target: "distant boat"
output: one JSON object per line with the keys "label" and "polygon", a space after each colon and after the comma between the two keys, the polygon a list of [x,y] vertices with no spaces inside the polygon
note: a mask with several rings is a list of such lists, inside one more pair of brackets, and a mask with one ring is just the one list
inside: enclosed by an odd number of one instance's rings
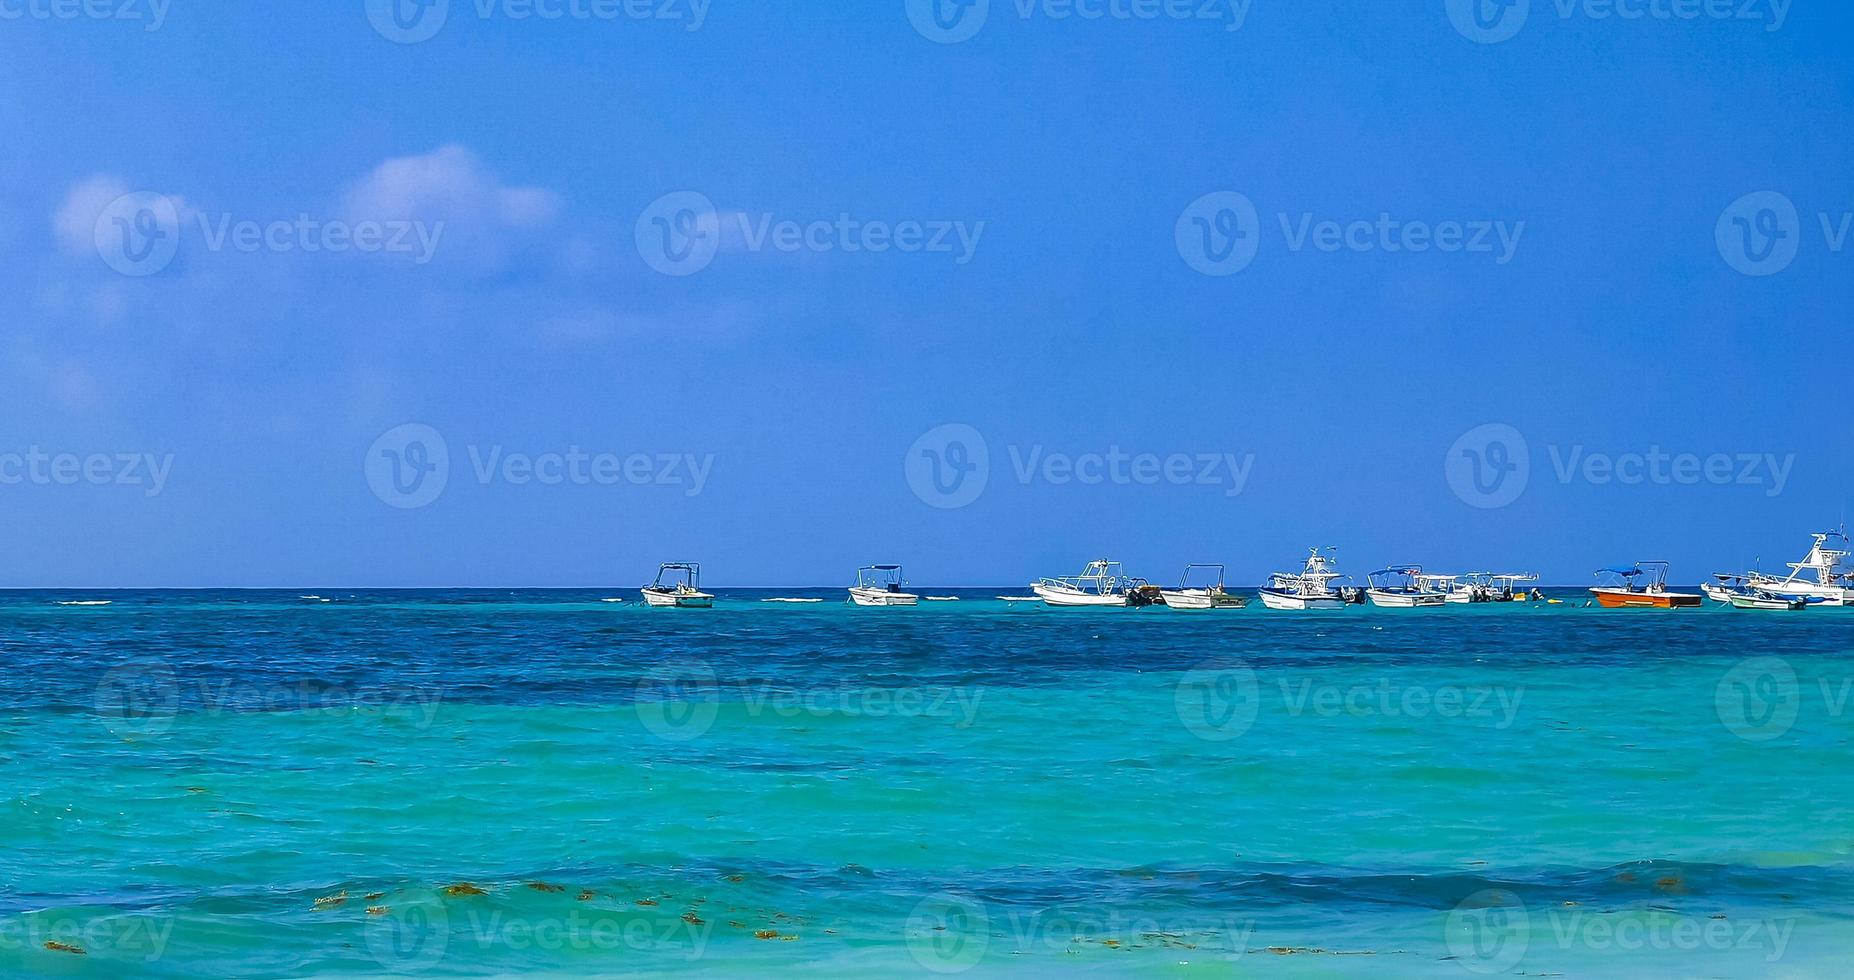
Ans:
{"label": "distant boat", "polygon": [[1488,601],[1488,595],[1485,587],[1477,584],[1477,576],[1482,573],[1472,573],[1465,575],[1422,573],[1416,577],[1418,584],[1432,591],[1441,592],[1444,596],[1444,601],[1449,604],[1458,604],[1476,603]]}
{"label": "distant boat", "polygon": [[648,605],[653,607],[708,608],[712,606],[714,596],[699,590],[699,565],[695,563],[663,563],[652,584],[643,588],[641,592]]}
{"label": "distant boat", "polygon": [[1714,577],[1716,582],[1701,585],[1701,590],[1710,599],[1737,609],[1756,610],[1802,610],[1811,605],[1809,601],[1799,596],[1776,594],[1750,584],[1750,576],[1718,573]]}
{"label": "distant boat", "polygon": [[1596,574],[1607,579],[1606,583],[1589,589],[1602,608],[1644,608],[1671,609],[1701,606],[1704,601],[1703,595],[1668,591],[1666,581],[1669,565],[1666,561],[1643,561],[1627,566],[1614,566],[1598,570]]}
{"label": "distant boat", "polygon": [[1335,570],[1331,549],[1313,548],[1301,572],[1297,573],[1278,572],[1271,575],[1269,584],[1259,590],[1259,595],[1265,607],[1276,610],[1312,610],[1341,609],[1350,602],[1351,597],[1343,591],[1332,587],[1331,582],[1347,577]]}
{"label": "distant boat", "polygon": [[1735,609],[1799,611],[1807,608],[1808,603],[1800,598],[1781,596],[1757,590],[1747,590],[1730,596],[1729,602]]}
{"label": "distant boat", "polygon": [[[1161,590],[1160,595],[1165,605],[1174,609],[1197,610],[1232,608],[1243,608],[1247,602],[1246,598],[1228,593],[1224,585],[1225,566],[1220,564],[1188,564],[1185,569],[1177,588]],[[1194,569],[1215,570],[1215,582],[1196,586],[1190,585]]]}
{"label": "distant boat", "polygon": [[855,605],[868,607],[915,606],[920,598],[903,590],[902,565],[872,565],[858,569],[857,584],[849,588],[850,597]]}
{"label": "distant boat", "polygon": [[1850,555],[1849,551],[1829,547],[1830,541],[1838,541],[1844,549],[1850,541],[1843,531],[1814,533],[1812,548],[1802,561],[1787,564],[1791,573],[1784,579],[1751,571],[1747,577],[1749,586],[1780,596],[1794,596],[1812,604],[1835,606],[1854,605],[1854,589],[1845,584],[1851,577],[1838,571],[1841,561]]}
{"label": "distant boat", "polygon": [[1398,608],[1442,607],[1447,601],[1447,593],[1435,587],[1425,579],[1420,565],[1398,565],[1372,572],[1367,576],[1368,586],[1364,594],[1372,604],[1382,607]]}
{"label": "distant boat", "polygon": [[1121,607],[1152,604],[1157,598],[1143,580],[1123,575],[1121,563],[1106,559],[1088,562],[1079,575],[1041,579],[1029,587],[1048,605],[1059,607]]}

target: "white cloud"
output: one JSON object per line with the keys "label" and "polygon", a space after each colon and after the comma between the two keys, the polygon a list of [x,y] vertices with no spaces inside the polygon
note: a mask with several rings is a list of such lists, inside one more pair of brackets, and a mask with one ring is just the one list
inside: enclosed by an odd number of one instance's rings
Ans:
{"label": "white cloud", "polygon": [[73,254],[93,252],[95,248],[95,226],[99,217],[112,202],[132,191],[121,178],[107,175],[96,175],[74,184],[68,191],[62,203],[53,216],[54,234],[61,249]]}
{"label": "white cloud", "polygon": [[553,223],[561,208],[560,196],[544,188],[507,186],[485,168],[473,152],[459,145],[447,145],[425,155],[395,158],[383,162],[347,192],[343,208],[353,220],[403,221],[442,221],[477,231],[495,228],[534,228]]}

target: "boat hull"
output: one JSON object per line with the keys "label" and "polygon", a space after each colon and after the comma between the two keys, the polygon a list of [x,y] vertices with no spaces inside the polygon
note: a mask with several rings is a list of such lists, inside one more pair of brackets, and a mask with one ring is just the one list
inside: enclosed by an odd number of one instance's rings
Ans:
{"label": "boat hull", "polygon": [[1637,592],[1620,589],[1592,588],[1592,592],[1601,608],[1638,608],[1669,609],[1699,607],[1705,600],[1701,595],[1664,592]]}
{"label": "boat hull", "polygon": [[1262,589],[1259,593],[1261,600],[1266,608],[1285,611],[1328,610],[1343,609],[1346,603],[1342,596],[1334,595],[1308,596],[1271,589]]}
{"label": "boat hull", "polygon": [[704,593],[680,593],[668,590],[658,591],[646,588],[641,591],[646,602],[650,607],[673,608],[711,608],[714,599],[712,595]]}
{"label": "boat hull", "polygon": [[1366,589],[1366,597],[1373,605],[1389,608],[1414,608],[1443,606],[1449,600],[1445,593],[1422,592],[1401,592],[1393,590]]}
{"label": "boat hull", "polygon": [[1773,579],[1754,579],[1751,585],[1764,591],[1781,596],[1799,598],[1812,605],[1840,607],[1854,604],[1854,592],[1837,586],[1798,581],[1788,581]]}
{"label": "boat hull", "polygon": [[1729,598],[1729,604],[1737,609],[1752,610],[1795,611],[1806,609],[1808,604],[1805,600],[1766,595],[1744,594],[1735,594]]}
{"label": "boat hull", "polygon": [[1051,587],[1039,583],[1031,586],[1033,592],[1048,605],[1062,607],[1124,607],[1129,604],[1127,596],[1123,594],[1111,594],[1095,593]]}
{"label": "boat hull", "polygon": [[882,589],[853,588],[848,589],[852,601],[859,606],[874,607],[916,606],[920,597],[914,594],[887,591]]}
{"label": "boat hull", "polygon": [[1190,589],[1188,590],[1161,590],[1160,594],[1165,605],[1171,608],[1185,610],[1202,610],[1232,608],[1243,608],[1248,601],[1242,597],[1203,589]]}

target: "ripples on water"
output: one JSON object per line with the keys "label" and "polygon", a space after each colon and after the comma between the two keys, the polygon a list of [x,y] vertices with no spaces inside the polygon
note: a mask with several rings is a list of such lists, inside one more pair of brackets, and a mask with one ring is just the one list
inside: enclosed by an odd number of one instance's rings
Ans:
{"label": "ripples on water", "polygon": [[1570,605],[1329,614],[1050,611],[981,590],[912,610],[853,610],[831,592],[724,593],[715,610],[649,610],[612,592],[0,593],[0,832],[9,843],[0,891],[0,970],[259,975],[423,969],[437,972],[739,970],[806,963],[817,973],[959,970],[1140,972],[1266,956],[1265,967],[1314,972],[1624,972],[1647,961],[1662,973],[1817,973],[1848,952],[1853,813],[1845,787],[1853,614],[1606,613]]}

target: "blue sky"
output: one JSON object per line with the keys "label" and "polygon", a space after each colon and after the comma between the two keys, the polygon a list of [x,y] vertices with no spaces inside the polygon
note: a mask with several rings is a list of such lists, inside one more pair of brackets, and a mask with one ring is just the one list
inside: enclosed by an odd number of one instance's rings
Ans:
{"label": "blue sky", "polygon": [[911,2],[592,4],[458,0],[396,39],[365,1],[293,5],[109,0],[102,20],[39,0],[0,9],[0,275],[0,586],[636,585],[663,559],[702,560],[710,585],[839,584],[865,562],[901,561],[917,583],[1014,583],[1110,555],[1159,580],[1192,561],[1223,561],[1245,583],[1329,544],[1352,573],[1406,560],[1439,569],[1526,568],[1570,584],[1609,562],[1668,557],[1678,578],[1792,558],[1848,508],[1847,312],[1854,275],[1849,9],[1806,0],[1518,4],[1397,3],[1085,4],[1001,0],[941,17]]}

